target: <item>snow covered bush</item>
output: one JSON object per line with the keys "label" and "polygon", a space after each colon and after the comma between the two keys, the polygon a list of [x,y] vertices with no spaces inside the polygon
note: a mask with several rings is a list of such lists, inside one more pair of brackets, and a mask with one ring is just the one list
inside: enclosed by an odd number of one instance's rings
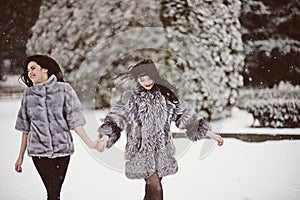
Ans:
{"label": "snow covered bush", "polygon": [[276,99],[264,100],[256,99],[258,100],[253,100],[249,102],[249,103],[246,107],[247,111],[253,115],[254,119],[253,125],[255,124],[255,120],[259,121],[259,126],[263,127],[286,128],[291,128],[300,127],[300,99]]}
{"label": "snow covered bush", "polygon": [[222,116],[224,110],[234,105],[237,99],[238,89],[243,83],[241,74],[244,57],[240,30],[240,24],[238,20],[241,4],[239,0],[208,0],[198,1],[176,0],[149,1],[143,0],[139,1],[97,0],[53,0],[42,2],[39,19],[32,30],[33,34],[27,45],[27,54],[45,53],[55,57],[64,69],[65,79],[73,84],[83,102],[97,108],[108,107],[120,92],[132,86],[132,82],[124,82],[112,78],[118,74],[127,70],[129,66],[133,64],[140,59],[145,57],[153,59],[162,75],[179,88],[181,97],[189,101],[197,111],[201,110],[204,117],[215,119]]}
{"label": "snow covered bush", "polygon": [[289,83],[279,82],[281,83],[277,85],[272,88],[260,89],[259,90],[251,89],[241,91],[241,99],[239,102],[239,107],[246,110],[253,115],[254,119],[253,125],[255,125],[255,122],[258,121],[258,126],[264,127],[289,128],[300,127],[300,86],[294,86]]}

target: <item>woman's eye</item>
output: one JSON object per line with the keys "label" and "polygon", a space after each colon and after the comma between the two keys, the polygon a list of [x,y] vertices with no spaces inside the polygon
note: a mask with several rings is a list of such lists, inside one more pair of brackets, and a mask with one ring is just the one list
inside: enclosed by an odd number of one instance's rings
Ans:
{"label": "woman's eye", "polygon": [[27,69],[27,72],[33,71],[35,68],[36,67],[29,67],[31,68]]}

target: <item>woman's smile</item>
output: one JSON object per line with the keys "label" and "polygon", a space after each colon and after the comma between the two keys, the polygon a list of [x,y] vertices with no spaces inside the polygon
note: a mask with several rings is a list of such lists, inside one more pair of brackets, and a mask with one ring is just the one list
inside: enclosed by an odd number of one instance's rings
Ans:
{"label": "woman's smile", "polygon": [[152,87],[154,83],[147,85],[144,86],[147,88],[152,88]]}
{"label": "woman's smile", "polygon": [[29,79],[34,83],[41,83],[45,82],[48,78],[48,73],[47,75],[48,70],[43,68],[35,62],[33,61],[29,62],[27,69],[28,73],[28,75]]}
{"label": "woman's smile", "polygon": [[149,76],[145,75],[146,76],[142,76],[138,78],[138,81],[139,83],[144,89],[149,90],[153,87],[154,83],[154,82]]}

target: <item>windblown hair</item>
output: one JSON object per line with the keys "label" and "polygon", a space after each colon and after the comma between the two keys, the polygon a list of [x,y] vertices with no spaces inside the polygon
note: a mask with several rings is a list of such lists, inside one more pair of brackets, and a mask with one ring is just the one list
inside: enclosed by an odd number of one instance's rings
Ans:
{"label": "windblown hair", "polygon": [[142,76],[149,76],[154,82],[154,88],[157,87],[161,92],[164,96],[174,103],[178,102],[177,92],[177,88],[170,83],[165,79],[161,77],[157,68],[153,61],[150,59],[143,59],[134,65],[129,67],[128,71],[119,75],[118,77],[127,78],[133,78],[137,81],[138,78]]}
{"label": "windblown hair", "polygon": [[33,55],[25,58],[21,61],[22,69],[23,69],[20,79],[29,87],[33,85],[32,81],[29,79],[28,74],[28,65],[31,61],[35,62],[40,66],[45,69],[48,69],[48,77],[49,77],[53,74],[54,74],[59,82],[64,82],[63,75],[60,67],[55,60],[50,57],[46,55]]}

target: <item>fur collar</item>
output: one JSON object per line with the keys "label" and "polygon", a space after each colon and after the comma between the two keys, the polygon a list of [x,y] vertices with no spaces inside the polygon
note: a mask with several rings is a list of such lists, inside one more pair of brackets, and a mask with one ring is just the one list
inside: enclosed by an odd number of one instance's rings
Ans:
{"label": "fur collar", "polygon": [[57,79],[55,75],[51,75],[46,82],[42,83],[33,84],[32,88],[35,89],[33,90],[39,93],[43,91],[44,89],[42,88],[46,87],[47,90],[51,90],[57,83]]}

